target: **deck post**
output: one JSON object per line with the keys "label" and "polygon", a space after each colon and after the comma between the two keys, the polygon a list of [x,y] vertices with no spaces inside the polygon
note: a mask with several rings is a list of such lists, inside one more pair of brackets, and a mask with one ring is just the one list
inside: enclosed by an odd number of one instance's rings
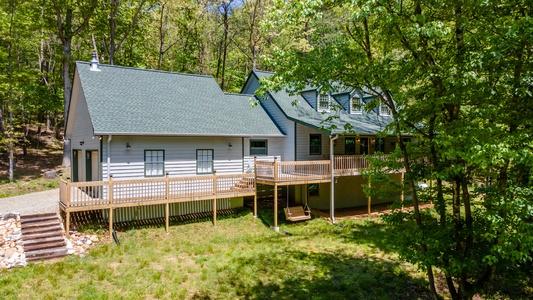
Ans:
{"label": "deck post", "polygon": [[401,192],[401,209],[403,212],[404,204],[404,174],[405,173],[401,172],[401,180],[400,185],[402,189]]}
{"label": "deck post", "polygon": [[109,230],[110,238],[113,238],[112,234],[113,230],[113,176],[114,175],[110,174],[109,179]]}
{"label": "deck post", "polygon": [[165,184],[166,186],[166,200],[167,202],[165,204],[165,227],[166,233],[169,233],[169,203],[170,199],[169,194],[170,196],[169,187],[169,174],[167,171],[166,176]]}
{"label": "deck post", "polygon": [[217,206],[217,182],[216,171],[214,171],[213,174],[213,191],[214,195],[213,204],[213,224],[216,228],[217,209],[216,204]]}
{"label": "deck post", "polygon": [[276,182],[278,178],[278,172],[277,161],[277,157],[274,157],[273,169],[273,173],[274,181]]}
{"label": "deck post", "polygon": [[332,224],[336,223],[335,222],[335,206],[334,202],[335,198],[334,191],[335,187],[334,166],[334,142],[337,138],[338,140],[338,135],[333,136],[330,136],[330,169],[331,181],[330,186],[331,184],[330,201],[330,216]]}
{"label": "deck post", "polygon": [[257,166],[257,156],[254,156],[254,190],[255,188],[254,197],[254,209],[253,214],[254,218],[257,218]]}
{"label": "deck post", "polygon": [[66,210],[65,208],[66,214],[66,234],[69,239],[70,237],[70,209],[69,211],[70,205],[70,189],[71,191],[70,182],[70,177],[67,177],[66,180],[65,200]]}
{"label": "deck post", "polygon": [[[368,198],[368,217],[370,217],[371,211],[371,200],[372,198],[369,194]],[[369,193],[372,191],[370,191],[371,187],[371,179],[369,176],[368,181]]]}
{"label": "deck post", "polygon": [[278,219],[278,187],[276,181],[274,184],[274,230],[277,232],[279,232]]}

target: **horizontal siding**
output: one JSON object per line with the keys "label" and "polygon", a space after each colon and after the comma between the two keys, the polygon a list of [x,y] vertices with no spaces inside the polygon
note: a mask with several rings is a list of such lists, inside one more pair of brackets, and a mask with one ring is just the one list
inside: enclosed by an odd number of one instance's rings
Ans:
{"label": "horizontal siding", "polygon": [[[302,126],[304,125],[297,124],[297,141],[296,139],[297,155],[296,160],[300,161],[311,160],[322,160],[325,158],[329,158],[329,137],[326,135],[318,131],[308,127]],[[322,141],[322,155],[309,155],[309,146],[310,134],[321,134],[322,136],[321,143]]]}
{"label": "horizontal siding", "polygon": [[[110,152],[111,156],[110,173],[117,179],[129,179],[144,178],[144,150],[165,150],[165,172],[170,174],[171,177],[182,176],[192,176],[196,175],[196,149],[212,149],[214,152],[214,170],[221,174],[242,173],[243,168],[242,149],[242,138],[206,137],[136,137],[114,136],[110,144],[111,148]],[[104,140],[103,149],[103,179],[107,181],[107,144]],[[130,151],[126,149],[127,142],[131,147]],[[231,142],[232,147],[228,147]]]}

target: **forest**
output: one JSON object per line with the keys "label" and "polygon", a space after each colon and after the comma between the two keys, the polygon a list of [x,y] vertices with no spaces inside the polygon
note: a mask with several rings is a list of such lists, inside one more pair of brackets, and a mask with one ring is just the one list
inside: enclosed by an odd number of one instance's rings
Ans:
{"label": "forest", "polygon": [[[275,70],[276,75],[264,83],[262,91],[285,89],[296,93],[309,84],[330,91],[340,87],[363,90],[376,98],[366,106],[367,111],[378,105],[388,105],[393,120],[382,134],[397,136],[397,150],[385,166],[377,160],[365,175],[370,180],[410,194],[414,211],[394,213],[382,219],[394,228],[395,244],[402,259],[414,263],[426,272],[431,294],[438,300],[434,276],[443,276],[451,299],[470,299],[478,293],[496,295],[520,290],[522,297],[531,291],[533,248],[533,63],[533,5],[527,0],[485,1],[476,0],[456,1],[382,0],[220,1],[194,0],[156,1],[85,1],[65,0],[29,1],[1,0],[0,56],[1,145],[12,161],[14,147],[24,147],[29,125],[55,131],[59,139],[69,101],[74,60],[88,61],[95,51],[101,63],[198,74],[212,75],[226,92],[238,92],[251,69]],[[405,186],[396,186],[383,176],[383,168],[403,168],[406,172]],[[432,182],[431,190],[423,191],[417,189],[417,182]],[[423,202],[434,203],[432,210],[417,209]],[[368,194],[377,197],[386,190],[367,189]],[[404,142],[403,135],[415,136],[417,143]]]}
{"label": "forest", "polygon": [[[90,61],[92,52],[96,52],[100,63],[177,72],[212,75],[219,83],[222,89],[229,92],[239,92],[246,77],[252,69],[268,69],[265,56],[274,42],[275,35],[261,30],[259,23],[265,19],[272,4],[270,0],[247,1],[243,0],[216,1],[212,0],[129,1],[97,1],[45,0],[27,1],[0,1],[0,70],[0,118],[1,146],[4,151],[10,152],[17,147],[26,149],[30,126],[37,126],[37,134],[43,130],[54,131],[57,139],[61,140],[65,114],[68,109],[75,61]],[[68,156],[64,155],[63,166],[69,166]],[[10,179],[14,176],[10,167]]]}

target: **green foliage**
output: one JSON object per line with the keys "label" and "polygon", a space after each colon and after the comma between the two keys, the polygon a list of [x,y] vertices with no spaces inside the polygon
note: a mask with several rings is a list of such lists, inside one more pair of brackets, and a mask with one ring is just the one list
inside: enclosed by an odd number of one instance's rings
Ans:
{"label": "green foliage", "polygon": [[[455,2],[451,1],[424,2],[410,1],[308,1],[278,1],[265,30],[277,29],[280,33],[269,64],[276,70],[276,76],[265,82],[264,89],[298,91],[307,85],[331,87],[333,82],[342,86],[368,91],[391,109],[394,121],[388,129],[396,135],[401,149],[401,160],[406,171],[405,182],[416,208],[422,201],[433,201],[436,211],[432,213],[416,211],[409,213],[399,211],[386,219],[395,229],[401,256],[427,270],[437,266],[448,278],[452,298],[469,298],[475,293],[482,293],[487,283],[495,280],[498,272],[510,274],[525,266],[530,268],[533,250],[530,237],[532,211],[530,190],[533,153],[531,143],[533,57],[530,52],[533,46],[531,8],[527,1],[507,1],[495,3],[480,1]],[[365,174],[370,180],[388,186],[391,191],[398,188],[383,175],[383,171],[398,169],[397,162],[376,160]],[[405,134],[413,135],[417,142],[402,146],[401,138]],[[418,182],[433,182],[433,189],[425,191],[417,190]],[[373,197],[386,192],[366,187],[365,191]],[[377,100],[367,108],[377,105]]]}

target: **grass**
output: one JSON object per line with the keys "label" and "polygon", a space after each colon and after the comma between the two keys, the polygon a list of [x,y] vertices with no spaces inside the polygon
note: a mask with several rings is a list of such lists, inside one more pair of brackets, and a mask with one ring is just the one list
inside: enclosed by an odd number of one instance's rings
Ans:
{"label": "grass", "polygon": [[285,299],[404,299],[429,298],[424,275],[413,266],[399,260],[396,253],[387,242],[388,231],[386,226],[378,221],[348,220],[342,222],[343,227],[333,226],[320,218],[303,223],[281,225],[282,229],[291,232],[292,236],[281,235],[267,228],[248,211],[220,219],[216,228],[209,221],[176,225],[170,228],[169,234],[165,234],[163,226],[147,227],[119,232],[121,246],[108,242],[98,245],[84,258],[74,256],[52,263],[31,264],[27,267],[0,271],[0,294],[9,299],[68,299],[72,298],[87,299]]}

